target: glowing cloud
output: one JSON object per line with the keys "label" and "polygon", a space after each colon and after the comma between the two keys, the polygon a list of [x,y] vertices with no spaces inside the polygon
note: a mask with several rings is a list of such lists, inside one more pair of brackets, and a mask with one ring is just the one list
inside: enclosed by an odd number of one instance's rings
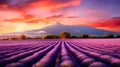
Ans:
{"label": "glowing cloud", "polygon": [[[119,5],[120,7],[120,0],[0,0],[0,34],[3,33],[16,32],[26,30],[37,29],[53,23],[57,21],[58,21],[64,24],[71,25],[89,25],[95,27],[97,27],[109,30],[115,31],[119,31],[120,29],[120,11]],[[113,17],[115,18],[110,18]]]}
{"label": "glowing cloud", "polygon": [[38,2],[34,2],[29,5],[35,7],[40,7],[50,9],[58,8],[71,6],[75,6],[80,4],[80,0],[40,0],[42,1],[38,0]]}
{"label": "glowing cloud", "polygon": [[101,28],[113,31],[120,31],[120,18],[118,17],[114,17],[106,20],[102,20],[89,24],[92,26]]}
{"label": "glowing cloud", "polygon": [[112,19],[98,21],[98,22],[93,23],[94,26],[99,27],[107,27],[111,28],[115,27],[116,28],[120,28],[120,18],[110,18]]}
{"label": "glowing cloud", "polygon": [[19,18],[23,17],[20,12],[13,11],[7,10],[0,10],[0,20],[10,19]]}
{"label": "glowing cloud", "polygon": [[21,8],[26,7],[38,7],[50,9],[57,8],[65,7],[70,6],[74,6],[79,5],[81,0],[1,0],[0,3],[1,8],[3,5],[6,5],[11,8],[18,7],[19,8],[23,7]]}

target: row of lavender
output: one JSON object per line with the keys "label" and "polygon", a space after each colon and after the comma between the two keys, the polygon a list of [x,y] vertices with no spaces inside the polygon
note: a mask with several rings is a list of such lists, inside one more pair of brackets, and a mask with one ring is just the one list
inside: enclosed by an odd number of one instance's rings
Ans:
{"label": "row of lavender", "polygon": [[73,41],[67,40],[65,41],[50,41],[36,42],[34,45],[33,43],[28,45],[20,45],[4,47],[0,47],[0,67],[120,67],[120,51],[120,47],[111,45],[112,46],[102,44],[90,43],[83,42],[85,43],[79,42],[75,42]]}
{"label": "row of lavender", "polygon": [[[86,67],[120,67],[120,58],[118,52],[115,57],[114,54],[116,53],[112,54],[114,53],[109,53],[113,51],[109,49],[108,51],[108,48],[103,48],[106,46],[102,46],[102,48],[101,45],[97,46],[99,45],[96,46],[96,44],[91,44],[94,46],[92,46],[87,43],[87,45],[85,45],[86,43],[83,44],[75,43],[70,42],[68,46],[68,48],[70,48],[72,49],[68,49],[77,60],[75,61],[81,65],[79,66]],[[101,47],[101,48],[97,48],[99,47]],[[115,48],[110,48],[113,49]],[[119,50],[118,48],[117,50]]]}
{"label": "row of lavender", "polygon": [[[49,51],[52,49],[53,49],[53,47],[58,43],[56,42],[38,42],[38,43],[26,45],[22,44],[23,45],[9,46],[1,46],[0,49],[1,47],[0,52],[0,67],[4,67],[9,64],[19,62],[17,61],[21,61],[26,58],[30,59],[30,61],[34,61],[31,59],[33,57],[34,60],[35,58],[38,59],[37,55],[39,55],[43,56]],[[36,55],[36,57],[33,56]]]}

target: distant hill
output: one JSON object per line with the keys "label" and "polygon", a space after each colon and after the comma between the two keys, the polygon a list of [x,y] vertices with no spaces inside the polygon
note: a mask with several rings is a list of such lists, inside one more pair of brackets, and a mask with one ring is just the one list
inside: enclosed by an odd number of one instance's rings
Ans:
{"label": "distant hill", "polygon": [[32,30],[20,32],[16,32],[5,34],[4,33],[4,37],[6,35],[15,35],[24,34],[30,36],[38,36],[50,34],[58,34],[64,31],[70,32],[72,36],[73,35],[77,35],[77,36],[81,34],[96,35],[96,36],[108,34],[112,34],[116,35],[120,34],[120,32],[114,32],[101,29],[93,28],[95,27],[85,26],[80,26],[66,25],[62,24],[58,22],[52,25],[48,26],[47,26],[41,29]]}

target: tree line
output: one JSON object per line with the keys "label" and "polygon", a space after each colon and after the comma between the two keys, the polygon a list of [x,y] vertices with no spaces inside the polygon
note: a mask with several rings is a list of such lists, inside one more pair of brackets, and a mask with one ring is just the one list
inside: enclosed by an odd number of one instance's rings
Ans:
{"label": "tree line", "polygon": [[17,40],[20,39],[18,40],[29,39],[59,39],[72,38],[120,38],[120,35],[116,35],[116,36],[112,34],[108,34],[101,36],[97,36],[85,34],[82,34],[78,36],[70,36],[72,35],[68,32],[62,32],[58,35],[53,34],[45,35],[44,35],[40,37],[30,38],[32,37],[27,37],[23,34],[17,37],[18,38],[10,37],[12,38],[1,39],[4,40]]}
{"label": "tree line", "polygon": [[120,35],[116,35],[116,36],[112,34],[107,34],[100,36],[90,35],[86,34],[82,34],[78,36],[70,36],[72,35],[68,32],[61,32],[59,35],[51,34],[44,36],[43,35],[43,39],[49,39],[62,38],[120,38]]}

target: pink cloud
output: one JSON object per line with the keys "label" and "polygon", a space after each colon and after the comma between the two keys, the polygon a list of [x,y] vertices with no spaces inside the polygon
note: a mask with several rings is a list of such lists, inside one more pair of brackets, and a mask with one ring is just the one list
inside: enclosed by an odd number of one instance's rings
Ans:
{"label": "pink cloud", "polygon": [[97,27],[107,29],[113,31],[120,31],[120,18],[109,18],[111,19],[97,21],[90,24],[87,24],[94,27]]}
{"label": "pink cloud", "polygon": [[30,6],[35,7],[39,7],[48,9],[52,9],[65,7],[72,6],[76,6],[80,4],[80,0],[43,0],[41,1],[30,3]]}
{"label": "pink cloud", "polygon": [[19,18],[23,17],[21,13],[19,12],[7,10],[0,10],[0,20],[10,19]]}
{"label": "pink cloud", "polygon": [[105,27],[114,28],[112,27],[120,28],[120,19],[111,19],[107,20],[103,20],[93,23],[94,26],[99,27]]}
{"label": "pink cloud", "polygon": [[[1,8],[3,5],[6,5],[10,8],[16,8],[14,7],[19,8],[23,8],[26,7],[24,8],[29,7],[39,7],[43,8],[50,9],[58,8],[71,6],[75,6],[80,4],[81,0],[1,0],[0,5]],[[3,8],[4,8],[4,7],[3,6]]]}

